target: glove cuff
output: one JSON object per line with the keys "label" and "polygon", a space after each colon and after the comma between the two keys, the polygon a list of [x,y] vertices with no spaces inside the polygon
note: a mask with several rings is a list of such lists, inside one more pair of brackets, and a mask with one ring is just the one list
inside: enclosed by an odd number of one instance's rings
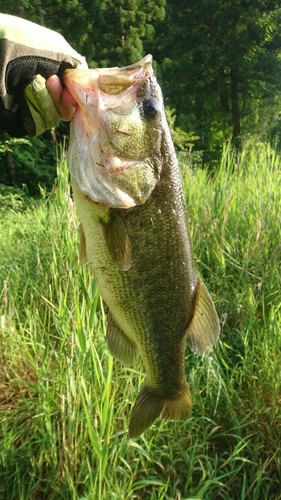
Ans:
{"label": "glove cuff", "polygon": [[60,114],[54,104],[52,99],[47,90],[46,85],[46,80],[40,75],[36,75],[33,80],[24,90],[25,103],[21,101],[21,107],[25,107],[25,112],[22,114],[26,131],[32,137],[42,134],[46,129],[50,129],[58,124],[61,118]]}

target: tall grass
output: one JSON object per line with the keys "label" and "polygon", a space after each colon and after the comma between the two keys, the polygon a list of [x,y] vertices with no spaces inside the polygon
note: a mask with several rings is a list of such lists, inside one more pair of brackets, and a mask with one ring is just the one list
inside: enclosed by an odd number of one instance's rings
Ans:
{"label": "tall grass", "polygon": [[140,365],[137,370],[125,369],[109,355],[105,341],[106,315],[94,280],[86,266],[78,267],[78,221],[69,191],[67,167],[64,159],[60,162],[57,185],[50,197],[43,196],[38,206],[19,212],[1,211],[0,283],[1,291],[0,365],[0,500],[105,500],[109,499],[176,500],[243,500],[280,500],[281,468],[281,336],[280,332],[281,306],[280,296],[281,212],[280,157],[266,145],[259,144],[245,149],[239,160],[226,145],[219,170],[211,175],[205,170],[190,171],[182,158],[181,165],[191,225],[191,231],[197,267],[214,298],[223,326],[221,339],[208,357],[198,358],[187,351],[186,370],[194,401],[192,417],[184,422],[166,422],[159,420],[136,441],[130,440],[126,431],[131,408],[144,376]]}

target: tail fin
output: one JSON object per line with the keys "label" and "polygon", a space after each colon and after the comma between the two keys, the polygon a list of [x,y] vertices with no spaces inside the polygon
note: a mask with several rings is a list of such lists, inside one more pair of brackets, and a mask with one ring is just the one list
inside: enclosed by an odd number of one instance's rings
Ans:
{"label": "tail fin", "polygon": [[171,399],[165,400],[161,414],[161,418],[172,420],[184,420],[188,418],[190,414],[192,406],[192,400],[188,384],[187,385],[187,381],[184,388],[180,391]]}
{"label": "tail fin", "polygon": [[144,385],[138,395],[131,414],[129,429],[129,434],[131,438],[135,438],[139,436],[160,416],[165,419],[174,420],[183,420],[187,418],[191,412],[192,402],[188,384],[186,383],[183,389],[176,394],[171,398],[166,398],[150,390],[147,385]]}

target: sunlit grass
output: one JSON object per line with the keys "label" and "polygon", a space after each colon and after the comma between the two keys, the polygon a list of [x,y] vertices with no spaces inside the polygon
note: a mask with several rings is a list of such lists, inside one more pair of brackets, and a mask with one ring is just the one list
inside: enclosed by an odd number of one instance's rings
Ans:
{"label": "sunlit grass", "polygon": [[229,147],[225,148],[220,169],[210,174],[207,170],[190,170],[181,159],[196,265],[214,298],[223,327],[220,341],[207,358],[199,358],[187,351],[186,372],[194,401],[192,417],[184,422],[166,422],[159,420],[136,441],[129,440],[127,430],[131,408],[144,376],[141,365],[135,370],[125,369],[108,354],[105,340],[106,314],[95,283],[87,266],[78,266],[78,221],[69,190],[67,169],[64,159],[60,163],[58,183],[50,197],[44,196],[38,205],[23,212],[1,211],[0,283],[1,293],[0,361],[0,500],[105,500],[109,499],[174,500],[243,500],[280,500],[281,468],[281,354],[281,302],[280,298],[281,208],[280,157],[266,145],[258,144],[244,149],[240,158],[236,158]]}

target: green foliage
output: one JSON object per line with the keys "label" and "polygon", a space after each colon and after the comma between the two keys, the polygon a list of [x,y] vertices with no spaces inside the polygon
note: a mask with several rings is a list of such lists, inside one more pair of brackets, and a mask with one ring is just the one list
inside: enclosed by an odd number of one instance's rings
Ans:
{"label": "green foliage", "polygon": [[24,212],[30,207],[34,207],[34,200],[27,195],[26,192],[19,188],[10,187],[0,183],[0,215],[7,213],[11,211],[16,212]]}
{"label": "green foliage", "polygon": [[182,114],[193,115],[196,119],[192,130],[201,138],[200,148],[213,151],[221,148],[222,142],[232,136],[237,137],[250,133],[264,138],[268,132],[280,119],[281,86],[280,31],[281,11],[279,2],[267,0],[249,2],[241,1],[234,2],[230,1],[205,0],[200,2],[193,0],[167,0],[166,15],[164,22],[155,22],[155,36],[152,42],[153,52],[158,62],[158,69],[167,103],[176,110],[177,117]]}
{"label": "green foliage", "polygon": [[6,134],[5,134],[0,143],[0,155],[6,154],[7,152],[11,152],[15,149],[16,145],[28,144],[29,145],[30,144],[28,140],[23,138],[11,138]]}
{"label": "green foliage", "polygon": [[9,5],[5,4],[1,9],[2,12],[18,15],[58,31],[62,33],[70,44],[87,58],[88,63],[91,67],[104,66],[127,65],[136,61],[143,57],[143,40],[152,35],[154,30],[151,22],[156,19],[163,19],[165,14],[165,0],[150,1],[144,0],[117,0],[113,2],[109,0],[83,0],[79,1],[73,0],[47,0],[43,3],[31,0],[22,0],[18,1],[12,0]]}
{"label": "green foliage", "polygon": [[159,420],[136,441],[129,440],[126,431],[132,404],[144,378],[142,366],[132,370],[125,369],[108,354],[105,339],[106,321],[104,308],[88,266],[78,267],[78,221],[68,187],[68,173],[65,161],[60,162],[57,183],[50,198],[43,198],[33,210],[0,213],[0,281],[1,285],[0,366],[0,498],[12,500],[78,500],[87,499],[146,500],[187,499],[221,500],[280,500],[281,460],[280,352],[281,348],[280,325],[281,318],[280,297],[281,278],[280,269],[280,157],[267,144],[247,144],[239,157],[227,144],[224,150],[219,169],[210,176],[206,170],[192,169],[182,159],[181,166],[191,225],[192,238],[197,267],[213,296],[223,327],[220,341],[207,357],[199,358],[187,351],[186,372],[194,400],[192,416],[185,422],[167,422]]}
{"label": "green foliage", "polygon": [[[49,190],[52,188],[56,174],[56,147],[51,141],[39,137],[35,138],[23,139],[9,138],[7,134],[1,134],[0,141],[0,178],[2,183],[15,185],[13,186],[21,189],[23,185],[31,197],[40,194],[40,187]],[[6,152],[10,153],[12,160],[12,166],[7,163]],[[13,170],[12,175],[9,175],[9,169]]]}
{"label": "green foliage", "polygon": [[174,145],[177,151],[191,151],[194,146],[195,141],[199,140],[199,136],[197,136],[192,132],[186,132],[179,127],[175,127],[175,122],[176,118],[175,111],[170,109],[171,108],[166,108],[166,115],[168,123],[171,133]]}

